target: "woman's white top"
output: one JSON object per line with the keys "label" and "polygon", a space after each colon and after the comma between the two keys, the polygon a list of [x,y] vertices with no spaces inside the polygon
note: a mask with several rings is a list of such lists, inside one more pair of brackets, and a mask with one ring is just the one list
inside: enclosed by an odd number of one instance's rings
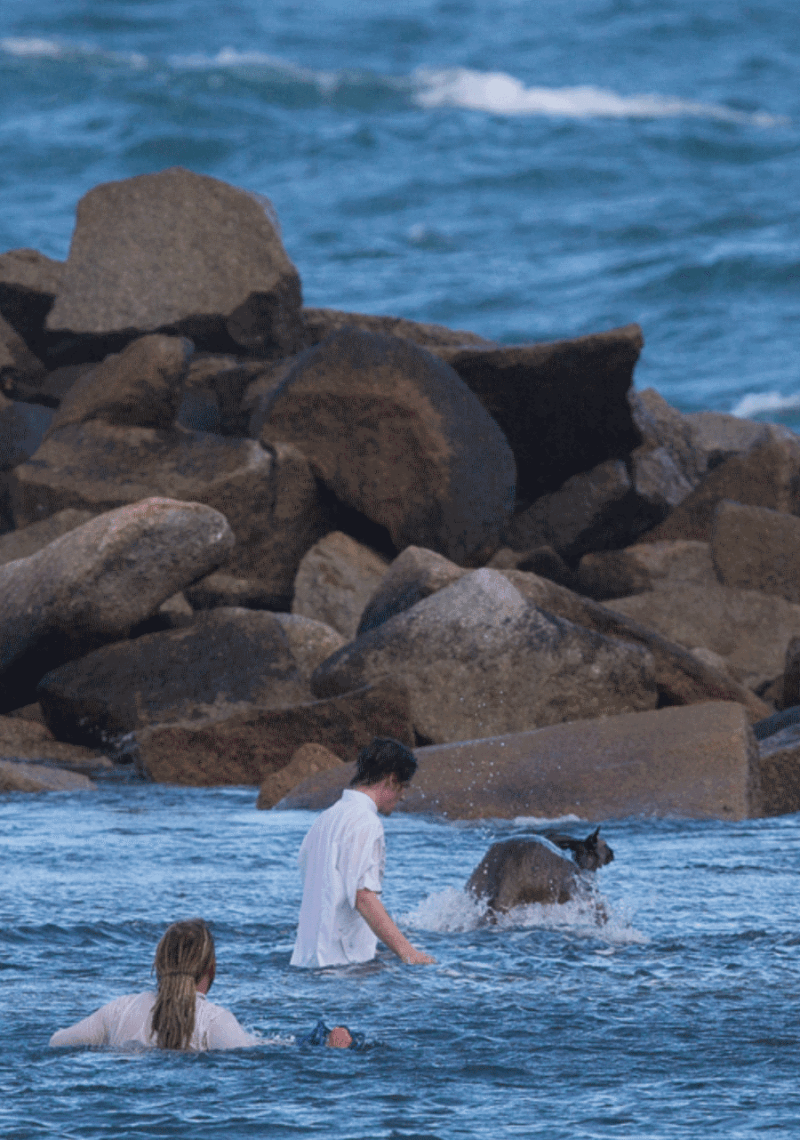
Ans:
{"label": "woman's white top", "polygon": [[297,935],[290,965],[302,967],[320,967],[369,961],[375,956],[377,939],[355,907],[357,891],[362,888],[381,893],[385,859],[384,830],[373,799],[362,792],[349,788],[344,790],[341,799],[317,818],[302,843],[298,863],[305,878]]}
{"label": "woman's white top", "polygon": [[[147,992],[122,996],[107,1004],[76,1024],[55,1032],[49,1042],[51,1046],[97,1045],[124,1047],[130,1045],[155,1046],[156,1042],[151,1026],[152,1011],[156,1000],[156,993]],[[195,1026],[187,1048],[195,1051],[236,1048],[261,1044],[261,1039],[246,1032],[231,1012],[206,1000],[205,995],[196,993]]]}

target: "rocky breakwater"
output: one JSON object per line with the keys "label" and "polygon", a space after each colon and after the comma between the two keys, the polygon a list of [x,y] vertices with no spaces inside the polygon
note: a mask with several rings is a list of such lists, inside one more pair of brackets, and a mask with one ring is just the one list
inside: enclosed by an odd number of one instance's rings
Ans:
{"label": "rocky breakwater", "polygon": [[[81,201],[69,258],[62,264],[29,249],[0,254],[0,715],[13,726],[0,735],[3,759],[72,767],[75,777],[125,762],[150,779],[193,784],[262,783],[267,807],[304,777],[341,781],[358,748],[374,735],[392,735],[420,748],[422,809],[469,815],[518,813],[534,803],[593,805],[593,813],[679,812],[734,816],[799,808],[791,740],[761,758],[748,728],[799,698],[800,441],[787,430],[708,413],[687,416],[631,384],[643,337],[635,325],[551,344],[501,346],[471,333],[394,318],[303,307],[300,283],[268,200],[210,178],[175,169],[96,187]],[[508,756],[506,801],[480,760],[467,792],[453,786],[453,749],[463,749],[500,772]],[[664,760],[648,735],[694,743],[694,764]],[[559,766],[526,771],[520,756],[548,739]],[[633,784],[607,757],[639,765]],[[726,746],[734,757],[735,776],[720,764]]]}

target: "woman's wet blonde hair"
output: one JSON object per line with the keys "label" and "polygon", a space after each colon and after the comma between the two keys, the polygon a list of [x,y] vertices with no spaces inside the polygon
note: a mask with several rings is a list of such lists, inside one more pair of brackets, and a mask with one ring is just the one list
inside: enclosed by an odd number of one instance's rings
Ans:
{"label": "woman's wet blonde hair", "polygon": [[196,985],[207,972],[213,977],[215,966],[215,948],[212,934],[204,920],[197,918],[172,924],[163,935],[156,949],[153,967],[157,977],[158,989],[157,997],[152,1013],[152,1030],[159,1048],[180,1050],[188,1048],[195,1024]]}

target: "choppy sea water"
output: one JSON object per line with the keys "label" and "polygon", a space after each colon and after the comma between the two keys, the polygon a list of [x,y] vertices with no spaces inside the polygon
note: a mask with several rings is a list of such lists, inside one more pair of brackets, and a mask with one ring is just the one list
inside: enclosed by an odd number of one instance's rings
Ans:
{"label": "choppy sea water", "polygon": [[710,408],[800,425],[797,354],[799,235],[800,14],[795,0],[538,0],[370,0],[370,4],[178,0],[4,0],[0,11],[0,249],[30,245],[58,258],[66,256],[78,197],[96,183],[180,164],[269,195],[278,209],[288,250],[301,272],[307,303],[441,322],[509,342],[555,339],[639,321],[647,343],[636,377],[685,411]]}
{"label": "choppy sea water", "polygon": [[[66,257],[78,198],[96,183],[180,164],[268,195],[278,208],[287,249],[302,274],[306,303],[441,322],[510,343],[573,336],[638,320],[647,343],[635,377],[686,411],[710,408],[800,425],[798,366],[800,15],[791,0],[538,0],[370,0],[369,5],[252,0],[3,0],[0,11],[0,249],[27,246]],[[521,824],[458,824],[406,815],[389,820],[386,900],[415,941],[438,955],[438,967],[409,971],[385,956],[369,968],[305,973],[287,967],[301,888],[292,864],[310,815],[255,812],[253,790],[105,786],[96,794],[0,798],[3,887],[0,893],[0,1133],[11,1140],[39,1138],[377,1137],[398,1140],[468,1137],[794,1137],[800,1132],[796,1017],[799,947],[797,817],[729,824],[628,820],[603,825],[618,858],[599,875],[611,921],[601,930],[587,911],[531,908],[494,928],[481,927],[460,887],[491,841]],[[214,922],[221,968],[212,995],[268,1040],[253,1052],[190,1057],[47,1049],[49,1033],[119,994],[147,987],[153,948],[167,922],[199,913]],[[291,1042],[321,1015],[367,1032],[364,1053],[301,1052]]]}
{"label": "choppy sea water", "polygon": [[[523,907],[495,927],[483,926],[461,887],[491,840],[524,831],[531,821],[458,823],[397,813],[387,823],[386,903],[416,943],[437,955],[437,966],[413,969],[382,953],[373,965],[304,972],[288,967],[301,892],[293,860],[312,813],[257,812],[254,789],[181,789],[149,785],[104,785],[98,793],[5,796],[0,802],[3,877],[0,910],[3,1029],[0,1050],[0,1132],[6,1140],[263,1137],[333,1136],[374,1140],[524,1137],[571,1138],[796,1137],[800,1128],[797,1007],[800,985],[800,898],[796,889],[800,838],[797,817],[730,823],[636,820],[603,823],[616,860],[599,873],[599,888],[610,918],[604,927],[581,907]],[[153,948],[168,921],[200,913],[212,922],[218,948],[218,979],[211,994],[266,1040],[253,1050],[197,1055],[47,1048],[50,1033],[120,994],[149,987]],[[365,1051],[300,1050],[293,1041],[320,1017],[366,1032]]]}

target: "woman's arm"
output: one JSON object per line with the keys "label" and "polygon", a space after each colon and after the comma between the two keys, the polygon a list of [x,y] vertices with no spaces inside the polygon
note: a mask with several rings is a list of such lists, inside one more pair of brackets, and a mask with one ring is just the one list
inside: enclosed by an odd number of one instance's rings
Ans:
{"label": "woman's arm", "polygon": [[57,1030],[52,1036],[49,1042],[50,1047],[86,1045],[102,1045],[107,1043],[107,1024],[105,1013],[108,1006],[104,1006],[72,1026]]}
{"label": "woman's arm", "polygon": [[387,912],[378,894],[363,887],[356,892],[356,908],[377,938],[385,944],[406,964],[435,964],[435,958],[415,948],[401,932]]}

